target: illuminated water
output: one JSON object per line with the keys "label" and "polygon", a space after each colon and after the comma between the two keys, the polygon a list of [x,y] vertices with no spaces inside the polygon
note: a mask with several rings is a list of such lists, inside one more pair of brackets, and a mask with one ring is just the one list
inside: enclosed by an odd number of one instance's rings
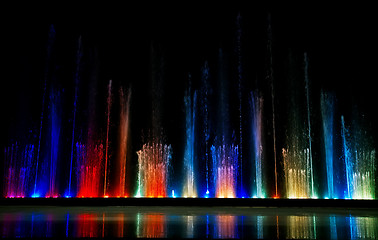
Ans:
{"label": "illuminated water", "polygon": [[336,183],[334,180],[335,175],[334,166],[334,132],[335,134],[334,125],[334,109],[335,99],[334,95],[329,93],[323,92],[321,94],[321,108],[322,120],[324,148],[326,164],[327,186],[328,194],[329,198],[334,198],[338,197],[336,193],[335,185]]}
{"label": "illuminated water", "polygon": [[106,132],[105,151],[105,159],[104,176],[103,195],[103,196],[107,196],[108,180],[108,168],[109,148],[109,134],[110,122],[110,118],[112,102],[112,80],[110,80],[108,86],[107,105],[106,113],[107,117],[106,124]]}
{"label": "illuminated water", "polygon": [[253,154],[252,158],[255,164],[254,166],[255,168],[255,192],[253,195],[259,198],[265,198],[265,190],[263,176],[263,162],[264,158],[263,137],[263,99],[258,92],[251,92],[252,118],[252,124],[251,130],[252,128],[251,134],[253,137]]}
{"label": "illuminated water", "polygon": [[196,137],[195,131],[197,104],[197,92],[191,93],[191,87],[187,91],[184,101],[185,101],[186,125],[186,139],[184,157],[184,175],[182,196],[187,197],[198,197],[197,190],[196,177],[195,164],[194,164],[196,156],[195,155],[195,135]]}
{"label": "illuminated water", "polygon": [[127,172],[129,164],[129,160],[128,147],[130,139],[129,133],[130,121],[130,108],[131,94],[131,90],[126,90],[122,88],[120,90],[120,104],[121,108],[120,113],[119,136],[119,142],[118,153],[117,160],[118,158],[115,176],[116,182],[115,184],[116,188],[112,196],[118,196],[123,197],[128,195],[128,190],[126,186]]}
{"label": "illuminated water", "polygon": [[35,150],[33,145],[27,145],[21,150],[17,143],[11,146],[6,148],[4,154],[5,169],[4,178],[4,195],[11,198],[16,197],[24,197],[30,194],[31,185],[33,178],[33,172],[29,171],[29,167],[34,165],[35,154]]}
{"label": "illuminated water", "polygon": [[81,37],[80,37],[78,42],[78,46],[76,63],[75,80],[74,100],[73,105],[73,112],[72,127],[71,148],[69,176],[68,192],[66,196],[71,197],[73,196],[72,191],[72,177],[73,167],[74,151],[75,135],[76,117],[77,111],[78,91],[78,86],[80,78],[80,73],[82,53]]}
{"label": "illuminated water", "polygon": [[208,197],[214,195],[214,192],[212,191],[210,196],[210,188],[211,174],[211,170],[210,141],[210,131],[211,127],[209,119],[209,111],[210,113],[209,104],[210,91],[209,80],[209,67],[206,61],[202,69],[201,81],[201,85],[198,96],[199,108],[199,112],[198,117],[200,121],[198,128],[198,141],[200,142],[198,150],[199,164],[200,169],[199,180],[198,184],[199,184],[201,188],[201,192],[200,196]]}
{"label": "illuminated water", "polygon": [[345,164],[346,186],[345,197],[355,199],[375,199],[375,184],[376,178],[375,174],[376,170],[376,156],[375,149],[372,149],[370,145],[366,141],[366,137],[358,130],[354,130],[354,137],[350,136],[350,132],[345,123],[344,116],[341,116],[341,126],[342,124],[341,134],[343,142],[343,156]]}
{"label": "illuminated water", "polygon": [[219,146],[211,146],[211,152],[213,160],[213,171],[215,187],[215,197],[220,198],[235,198],[237,195],[237,185],[238,163],[238,147],[233,145],[223,145]]}
{"label": "illuminated water", "polygon": [[77,197],[96,197],[103,196],[103,186],[102,177],[104,166],[104,148],[102,144],[97,144],[90,141],[87,145],[80,143],[76,143],[76,160],[77,168],[76,172],[77,180]]}
{"label": "illuminated water", "polygon": [[[288,124],[287,143],[287,147],[282,149],[284,175],[285,179],[285,185],[286,197],[291,198],[317,198],[314,187],[314,176],[312,150],[311,116],[310,113],[309,82],[307,70],[308,61],[306,53],[304,59],[305,67],[304,82],[305,84],[304,89],[305,95],[304,93],[305,106],[300,102],[303,97],[298,93],[293,92],[290,96],[289,108],[290,120]],[[299,85],[298,83],[292,82],[293,86]],[[299,110],[305,108],[305,114]]]}
{"label": "illuminated water", "polygon": [[169,170],[172,151],[170,145],[167,145],[160,142],[151,142],[153,143],[144,144],[141,150],[137,151],[138,157],[138,187],[136,197],[168,197],[169,193],[168,185],[169,181]]}
{"label": "illuminated water", "polygon": [[267,55],[268,61],[267,66],[268,64],[266,77],[269,82],[271,102],[271,106],[272,116],[271,120],[272,134],[273,145],[274,171],[274,185],[275,193],[273,197],[277,197],[279,196],[278,191],[278,173],[277,166],[278,168],[277,155],[277,147],[276,124],[276,112],[275,107],[276,109],[275,96],[275,92],[273,72],[273,49],[272,44],[273,46],[273,41],[271,21],[271,16],[272,15],[268,14],[267,40]]}
{"label": "illuminated water", "polygon": [[38,176],[39,172],[40,157],[41,149],[42,133],[44,121],[45,106],[47,90],[48,77],[50,65],[51,56],[53,48],[53,45],[55,41],[55,30],[52,24],[49,31],[49,36],[48,40],[47,51],[46,63],[45,67],[44,76],[43,95],[42,99],[41,112],[40,119],[39,132],[37,154],[36,165],[34,169],[35,173],[34,185],[33,192],[33,196],[37,197],[41,196],[40,190],[37,185],[39,180]]}

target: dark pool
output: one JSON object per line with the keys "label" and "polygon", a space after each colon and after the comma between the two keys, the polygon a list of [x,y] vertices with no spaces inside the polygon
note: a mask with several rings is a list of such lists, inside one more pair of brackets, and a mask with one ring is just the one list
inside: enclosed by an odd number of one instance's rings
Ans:
{"label": "dark pool", "polygon": [[0,237],[116,237],[139,238],[246,238],[261,239],[265,238],[320,239],[343,239],[374,238],[378,237],[378,212],[374,209],[342,209],[320,208],[262,208],[240,207],[110,207],[40,207],[26,206],[10,207],[0,206]]}

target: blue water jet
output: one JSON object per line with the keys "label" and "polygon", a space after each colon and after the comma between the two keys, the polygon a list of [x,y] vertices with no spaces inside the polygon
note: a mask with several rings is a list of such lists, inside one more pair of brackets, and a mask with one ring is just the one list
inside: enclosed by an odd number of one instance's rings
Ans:
{"label": "blue water jet", "polygon": [[335,98],[333,94],[322,91],[320,100],[321,104],[321,108],[322,122],[324,147],[326,167],[326,176],[327,182],[328,198],[333,198],[338,197],[335,190],[334,173],[335,175],[334,168],[334,110]]}

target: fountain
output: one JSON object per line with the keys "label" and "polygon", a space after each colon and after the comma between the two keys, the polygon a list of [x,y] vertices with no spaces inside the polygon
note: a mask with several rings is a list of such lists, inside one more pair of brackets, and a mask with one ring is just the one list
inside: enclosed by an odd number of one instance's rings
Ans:
{"label": "fountain", "polygon": [[4,196],[8,198],[21,198],[29,196],[30,192],[31,183],[33,179],[33,172],[29,171],[29,166],[34,166],[35,156],[35,146],[30,144],[21,149],[17,143],[15,143],[5,149],[4,156],[4,167],[5,167],[3,191],[4,191]]}
{"label": "fountain", "polygon": [[[45,169],[49,168],[48,174],[50,179],[48,180],[49,184],[47,192],[46,197],[58,197],[57,182],[56,180],[57,176],[57,167],[59,155],[60,142],[61,126],[61,103],[60,99],[61,97],[59,92],[56,94],[52,93],[50,96],[50,103],[51,101],[50,110],[50,116],[51,120],[50,131],[50,154],[48,163],[44,162],[47,165],[42,165],[44,170]],[[43,179],[43,176],[40,178]],[[45,175],[46,173],[42,174]]]}
{"label": "fountain", "polygon": [[[34,191],[32,197],[37,197],[41,196],[46,197],[52,197],[56,198],[60,195],[57,186],[58,184],[57,179],[59,175],[57,171],[61,152],[61,147],[60,140],[61,142],[62,124],[61,120],[62,118],[62,91],[52,83],[50,87],[48,106],[48,117],[44,123],[45,132],[42,134],[38,144],[36,167]],[[42,125],[43,120],[41,122]]]}
{"label": "fountain", "polygon": [[39,136],[38,140],[37,157],[35,171],[35,176],[34,191],[32,197],[38,197],[41,195],[40,194],[37,189],[38,173],[39,169],[40,155],[41,141],[42,137],[42,133],[44,118],[45,106],[47,87],[48,78],[49,74],[49,70],[53,45],[55,41],[55,30],[53,25],[51,25],[49,32],[47,50],[47,55],[45,69],[44,74],[44,78],[43,93],[41,109],[40,121],[39,130]]}
{"label": "fountain", "polygon": [[274,163],[275,193],[274,198],[278,198],[278,181],[277,160],[277,148],[276,129],[276,125],[275,94],[274,82],[273,73],[273,54],[272,43],[273,39],[272,32],[271,20],[271,16],[269,13],[268,17],[267,38],[267,57],[268,55],[267,72],[266,77],[269,82],[270,88],[271,101],[272,109],[272,135],[273,145]]}
{"label": "fountain", "polygon": [[[98,50],[94,49],[90,64],[90,79],[87,95],[86,116],[85,114],[86,121],[81,123],[81,125],[77,131],[85,133],[79,136],[75,146],[75,159],[76,191],[76,197],[102,197],[104,192],[105,152],[104,140],[100,131],[98,131],[99,127],[98,112],[98,100],[97,96],[99,91],[99,80],[98,78],[99,62]],[[108,88],[107,90],[108,96],[110,91]],[[108,86],[111,85],[109,81]]]}
{"label": "fountain", "polygon": [[172,151],[170,146],[161,143],[153,141],[152,143],[148,143],[143,145],[142,149],[137,152],[138,156],[138,188],[136,197],[168,197],[169,192],[168,191],[169,169]]}
{"label": "fountain", "polygon": [[238,164],[239,168],[238,179],[239,184],[238,189],[242,197],[245,197],[244,181],[243,174],[243,120],[244,122],[243,113],[243,96],[244,98],[243,92],[244,86],[243,82],[242,53],[242,28],[241,26],[242,22],[242,18],[239,12],[236,21],[236,43],[237,65],[237,70],[238,88],[237,86],[238,94],[238,115],[239,121],[238,125],[239,129],[239,145],[238,143],[239,150],[239,157]]}
{"label": "fountain", "polygon": [[100,189],[103,189],[101,181],[103,172],[104,152],[103,146],[101,143],[97,144],[91,141],[89,141],[86,145],[78,142],[76,145],[76,159],[77,169],[76,173],[77,179],[77,197],[97,197],[101,196]]}
{"label": "fountain", "polygon": [[237,186],[238,162],[238,146],[223,144],[219,146],[212,146],[211,151],[213,162],[213,172],[215,187],[215,196],[218,198],[233,198],[237,197]]}
{"label": "fountain", "polygon": [[[184,184],[182,196],[187,197],[198,197],[196,183],[194,160],[195,162],[195,125],[197,102],[197,92],[193,92],[193,98],[191,95],[191,87],[189,87],[187,91],[186,95],[184,99],[186,115],[186,142],[184,156],[184,178],[183,182]],[[190,78],[189,83],[190,85]]]}
{"label": "fountain", "polygon": [[157,63],[158,55],[153,47],[151,47],[151,64],[152,70],[151,79],[152,121],[152,131],[147,140],[139,151],[137,151],[138,159],[137,191],[135,198],[136,197],[168,197],[169,193],[169,174],[171,166],[170,164],[172,156],[172,146],[165,143],[165,137],[162,130],[162,117],[161,104],[163,96],[163,90],[162,86],[163,80],[163,67],[162,65],[163,61]]}
{"label": "fountain", "polygon": [[336,182],[334,180],[335,173],[334,170],[334,128],[334,113],[335,95],[322,91],[321,94],[321,100],[320,98],[321,106],[322,124],[323,130],[324,148],[325,154],[327,183],[328,197],[333,199],[338,197],[335,190],[335,186]]}
{"label": "fountain", "polygon": [[209,116],[210,111],[209,106],[209,99],[211,92],[209,81],[209,67],[206,61],[201,71],[202,72],[201,81],[201,86],[198,93],[198,113],[197,117],[198,121],[198,127],[197,131],[198,145],[197,155],[199,159],[199,170],[198,181],[200,188],[200,197],[206,197],[204,198],[212,197],[214,193],[211,188],[211,178],[210,145],[210,132],[211,128]]}
{"label": "fountain", "polygon": [[74,79],[75,79],[75,83],[73,111],[72,129],[71,146],[70,164],[70,168],[69,173],[70,171],[69,177],[68,192],[65,197],[72,197],[72,188],[71,190],[72,182],[73,162],[74,156],[74,152],[75,132],[76,118],[77,110],[78,90],[80,77],[81,59],[83,54],[82,51],[81,41],[82,43],[81,37],[79,37],[76,63],[76,69]]}
{"label": "fountain", "polygon": [[106,124],[107,122],[106,132],[105,151],[105,158],[104,177],[103,196],[106,197],[107,195],[107,186],[108,188],[107,180],[108,166],[109,146],[109,136],[110,120],[110,116],[112,101],[112,80],[110,80],[108,86],[107,106],[107,112],[106,110],[107,119]]}
{"label": "fountain", "polygon": [[261,95],[257,92],[251,92],[251,102],[252,114],[251,133],[253,144],[253,149],[252,160],[254,163],[255,170],[254,173],[254,187],[255,191],[252,197],[262,198],[267,197],[264,191],[263,168],[264,153],[263,144],[263,99]]}
{"label": "fountain", "polygon": [[[308,69],[308,61],[306,53],[304,56],[305,68],[305,79],[306,121],[307,127],[302,123],[303,117],[299,111],[301,105],[299,104],[300,96],[294,93],[292,94],[289,108],[290,110],[290,115],[289,130],[287,134],[287,148],[282,149],[283,164],[285,176],[285,184],[286,194],[288,198],[316,198],[314,186],[314,178],[312,158],[312,140],[310,116],[309,88]],[[306,133],[302,133],[304,129],[307,129]]]}
{"label": "fountain", "polygon": [[120,107],[121,105],[120,114],[119,135],[119,139],[118,156],[116,178],[115,176],[116,182],[116,189],[114,195],[115,196],[121,197],[125,197],[129,194],[126,188],[127,171],[128,159],[128,145],[130,140],[129,137],[130,108],[131,90],[126,91],[125,89],[121,88],[120,91]]}
{"label": "fountain", "polygon": [[343,157],[345,165],[346,185],[345,198],[352,199],[375,199],[376,160],[376,156],[375,149],[371,149],[369,143],[361,133],[357,126],[353,136],[355,137],[353,139],[349,131],[345,124],[344,116],[341,116],[341,133],[343,144]]}
{"label": "fountain", "polygon": [[239,193],[237,192],[238,188],[238,175],[240,174],[239,169],[239,146],[233,143],[233,139],[231,139],[229,126],[230,122],[229,100],[228,85],[226,79],[223,50],[219,49],[219,73],[218,77],[220,82],[219,89],[219,100],[217,128],[217,137],[211,147],[211,156],[213,161],[212,166],[213,180],[215,188],[215,196],[218,198],[233,198],[237,197]]}

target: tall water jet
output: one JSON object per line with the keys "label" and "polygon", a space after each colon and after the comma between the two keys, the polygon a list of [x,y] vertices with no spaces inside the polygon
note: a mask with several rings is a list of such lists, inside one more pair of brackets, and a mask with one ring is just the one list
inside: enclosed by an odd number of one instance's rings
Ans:
{"label": "tall water jet", "polygon": [[71,147],[70,164],[70,168],[68,190],[67,197],[72,197],[71,186],[72,188],[72,179],[73,163],[75,147],[74,145],[75,139],[75,134],[76,118],[77,108],[78,90],[80,78],[81,65],[82,51],[82,42],[81,37],[80,35],[78,42],[78,48],[76,58],[76,69],[74,78],[75,84],[74,96],[73,109],[72,129],[71,142]]}
{"label": "tall water jet", "polygon": [[47,45],[47,53],[45,69],[44,73],[43,94],[42,98],[41,111],[40,119],[39,132],[37,151],[35,173],[34,191],[33,192],[32,197],[40,197],[40,193],[38,193],[37,188],[38,176],[40,157],[40,151],[41,145],[42,133],[44,118],[45,105],[47,88],[47,84],[49,77],[49,73],[51,57],[52,53],[53,45],[55,41],[55,30],[53,25],[51,25],[49,31],[49,33]]}
{"label": "tall water jet", "polygon": [[[195,91],[192,98],[191,87],[190,85],[186,93],[184,99],[186,118],[186,142],[184,156],[184,184],[182,196],[187,197],[197,197],[197,188],[196,183],[194,162],[195,156],[195,125],[197,102],[197,92]],[[189,86],[190,84],[191,79],[189,79]]]}
{"label": "tall water jet", "polygon": [[198,123],[197,138],[199,141],[199,146],[197,155],[199,156],[199,166],[202,171],[200,172],[199,177],[201,186],[201,190],[205,192],[200,195],[205,197],[209,197],[215,195],[211,188],[211,178],[210,180],[212,174],[211,170],[210,153],[210,119],[209,115],[210,111],[209,106],[209,99],[211,91],[209,81],[209,67],[206,61],[203,68],[202,67],[201,85],[198,96],[198,104],[199,102],[198,111],[198,118],[201,119]]}
{"label": "tall water jet", "polygon": [[322,91],[320,100],[321,104],[321,110],[322,122],[324,147],[326,167],[326,176],[327,182],[328,198],[337,198],[337,196],[334,185],[335,185],[334,176],[335,176],[334,167],[334,110],[335,98],[333,94]]}
{"label": "tall water jet", "polygon": [[351,157],[352,157],[347,141],[347,134],[348,134],[347,130],[345,126],[344,116],[341,116],[341,132],[343,143],[343,152],[344,156],[343,157],[345,165],[346,173],[346,186],[347,184],[346,198],[352,198],[353,184],[352,186],[353,170],[352,161]]}
{"label": "tall water jet", "polygon": [[57,187],[58,186],[57,179],[57,173],[58,163],[61,155],[60,151],[61,147],[61,140],[62,100],[62,92],[57,87],[55,83],[51,83],[50,87],[48,103],[48,110],[47,114],[48,118],[46,118],[45,127],[46,131],[43,132],[42,137],[41,149],[42,149],[39,161],[39,165],[37,160],[37,164],[39,169],[36,178],[38,177],[37,182],[38,193],[32,195],[32,197],[58,197],[59,193]]}
{"label": "tall water jet", "polygon": [[102,140],[98,135],[97,130],[97,106],[98,72],[99,67],[98,54],[97,50],[95,48],[90,58],[94,62],[90,62],[91,68],[90,82],[89,87],[87,112],[88,112],[86,129],[87,133],[84,139],[82,139],[76,143],[76,169],[77,197],[96,197],[103,196],[104,158],[104,148]]}
{"label": "tall water jet", "polygon": [[263,145],[263,99],[260,93],[256,91],[251,92],[252,123],[251,130],[251,134],[253,143],[252,148],[253,148],[252,159],[254,163],[255,168],[254,179],[254,187],[255,191],[253,196],[259,198],[264,198],[266,195],[264,190],[263,171],[263,161],[264,157],[263,150],[264,152]]}
{"label": "tall water jet", "polygon": [[116,190],[115,195],[118,196],[123,197],[127,195],[126,186],[127,159],[128,152],[129,136],[130,112],[131,89],[127,90],[121,88],[119,92],[120,96],[120,112],[119,135],[119,141],[118,156],[116,178],[117,182],[116,183]]}
{"label": "tall water jet", "polygon": [[47,193],[46,197],[57,197],[58,195],[56,178],[57,176],[57,167],[59,155],[60,138],[61,132],[61,104],[60,106],[61,98],[61,93],[59,92],[56,93],[52,92],[50,96],[50,118],[51,122],[50,131],[50,145],[49,168],[49,173],[48,171],[49,179],[49,184]]}
{"label": "tall water jet", "polygon": [[[299,92],[290,92],[289,113],[287,137],[287,147],[282,149],[283,163],[285,178],[285,184],[286,194],[288,198],[316,198],[314,187],[313,178],[312,153],[312,147],[310,114],[309,91],[309,86],[307,74],[307,68],[305,65],[305,92],[304,96]],[[298,88],[300,79],[292,78],[289,83],[289,90],[291,89]],[[305,54],[305,64],[307,65],[307,59]],[[293,60],[293,56],[290,54],[290,60]],[[305,105],[303,105],[303,100],[305,101]]]}
{"label": "tall water jet", "polygon": [[105,150],[105,158],[104,175],[103,197],[107,196],[107,175],[108,165],[108,161],[109,139],[110,119],[110,114],[112,102],[112,80],[110,80],[108,86],[107,106],[107,110],[106,112],[107,118],[106,125],[107,123],[106,131]]}
{"label": "tall water jet", "polygon": [[142,149],[137,151],[138,159],[138,185],[136,197],[168,197],[169,179],[169,172],[172,155],[172,150],[171,145],[165,144],[165,140],[162,128],[162,117],[161,104],[164,92],[162,87],[164,74],[163,68],[164,62],[164,58],[158,58],[158,54],[155,53],[155,50],[152,46],[151,51],[151,66],[152,70],[151,81],[152,120],[151,124],[152,128],[152,134],[148,136],[147,143],[143,144]]}
{"label": "tall water jet", "polygon": [[237,53],[237,68],[238,90],[238,101],[239,133],[239,167],[240,171],[239,172],[239,181],[240,183],[239,190],[242,194],[243,198],[244,196],[243,181],[243,115],[242,102],[243,94],[242,73],[243,75],[242,68],[242,61],[241,40],[242,34],[241,21],[241,17],[240,12],[237,17],[236,23],[237,27],[236,51]]}
{"label": "tall water jet", "polygon": [[276,198],[279,196],[278,193],[278,179],[277,162],[276,129],[276,123],[275,102],[275,90],[274,86],[273,69],[273,54],[272,49],[273,41],[272,32],[271,21],[271,17],[269,13],[268,17],[267,42],[267,54],[268,58],[267,69],[267,75],[266,77],[270,84],[271,101],[272,105],[272,131],[273,145],[274,161],[275,189],[275,193],[274,197]]}
{"label": "tall water jet", "polygon": [[309,154],[310,169],[311,185],[311,197],[315,197],[314,184],[313,161],[312,163],[312,144],[311,125],[311,119],[310,114],[311,116],[310,107],[310,90],[309,86],[308,67],[308,57],[306,51],[304,54],[304,65],[305,63],[304,70],[305,83],[306,95],[307,117],[308,138],[308,142],[309,150],[308,148]]}
{"label": "tall water jet", "polygon": [[226,76],[223,51],[220,48],[219,53],[219,73],[218,77],[220,82],[219,89],[219,105],[218,110],[217,133],[217,137],[214,142],[215,142],[211,149],[213,164],[213,176],[215,187],[215,196],[222,198],[226,197],[231,198],[237,197],[238,178],[239,170],[239,147],[233,143],[234,139],[231,139],[230,128],[229,103],[228,88],[226,80]]}

